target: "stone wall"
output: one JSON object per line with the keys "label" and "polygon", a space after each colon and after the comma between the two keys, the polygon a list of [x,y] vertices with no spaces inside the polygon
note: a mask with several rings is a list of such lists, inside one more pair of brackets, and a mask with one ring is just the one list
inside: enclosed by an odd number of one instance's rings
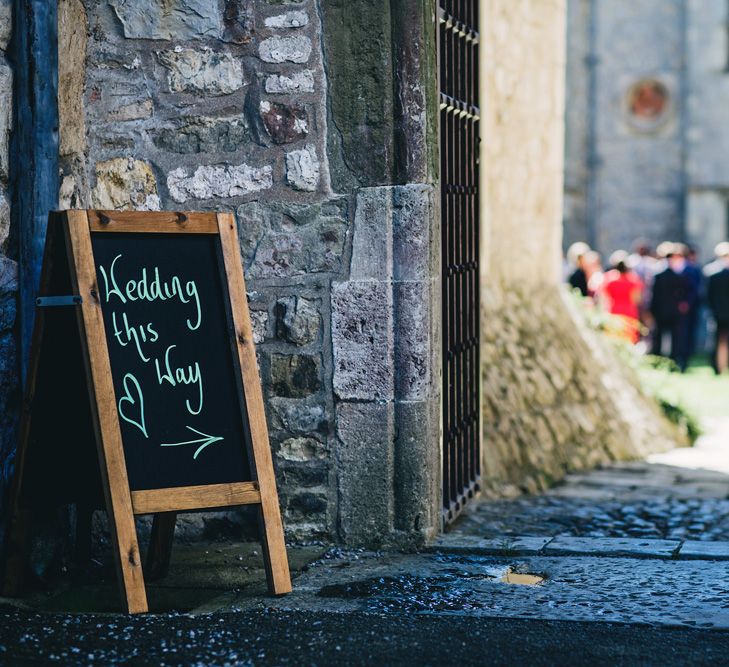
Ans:
{"label": "stone wall", "polygon": [[704,258],[710,258],[715,244],[729,238],[729,129],[726,118],[726,110],[729,103],[729,34],[726,28],[729,17],[729,6],[721,0],[686,0],[686,60],[687,76],[685,110],[686,118],[686,180],[687,192],[685,230],[687,240],[698,246]]}
{"label": "stone wall", "polygon": [[[703,259],[710,259],[713,247],[729,233],[727,211],[729,135],[724,113],[729,99],[727,10],[726,0],[648,0],[644,2],[583,0],[568,0],[567,158],[565,168],[565,246],[576,240],[588,240],[604,253],[630,245],[639,235],[656,242],[672,237],[696,244]],[[668,95],[664,110],[653,117],[636,117],[630,110],[630,87],[644,79],[662,83]]]}
{"label": "stone wall", "polygon": [[[605,255],[619,248],[630,248],[637,237],[645,237],[655,244],[666,239],[683,239],[684,223],[686,99],[684,28],[686,0],[647,0],[638,3],[627,0],[615,0],[607,3],[594,0],[569,0],[569,61],[567,134],[571,141],[566,170],[567,204],[565,219],[566,241],[587,240]],[[642,82],[656,82],[663,90],[665,101],[654,108],[646,97],[638,105],[647,105],[643,111],[633,109],[632,90]]]}
{"label": "stone wall", "polygon": [[[430,364],[434,294],[430,228],[435,216],[425,143],[427,99],[418,78],[434,59],[423,43],[425,31],[435,33],[425,2],[400,2],[396,13],[387,1],[360,3],[354,12],[350,2],[302,0],[176,0],[163,3],[140,0],[59,0],[59,99],[62,208],[233,210],[236,214],[285,525],[290,538],[339,538],[351,543],[381,543],[397,532],[422,535],[435,525],[438,515],[429,508],[437,496],[437,461],[422,454],[425,446],[437,454],[437,419]],[[407,41],[419,53],[409,58],[397,56],[394,36],[403,13],[419,25],[409,25]],[[396,69],[407,65],[399,77],[408,107],[407,121],[398,124]],[[403,258],[418,263],[410,276],[400,263]],[[376,239],[383,254],[374,254],[367,243]],[[419,488],[427,465],[429,488]],[[403,338],[394,327],[408,327]]]}
{"label": "stone wall", "polygon": [[233,210],[237,216],[249,299],[286,525],[292,536],[320,537],[335,534],[337,518],[332,446],[335,431],[331,364],[329,283],[344,270],[351,225],[351,201],[331,191],[326,150],[327,119],[319,15],[314,2],[250,2],[246,0],[178,0],[168,3],[124,1],[61,0],[59,7],[59,49],[70,57],[61,58],[59,76],[60,149],[62,177],[60,207],[93,207],[112,209]]}
{"label": "stone wall", "polygon": [[9,147],[13,116],[13,77],[7,54],[12,28],[12,0],[0,0],[0,489],[9,471],[1,468],[8,462],[7,456],[13,448],[17,408],[18,365],[14,329],[16,312],[18,284],[17,257],[17,238],[11,233],[9,180],[10,170]]}
{"label": "stone wall", "polygon": [[482,151],[481,167],[482,211],[485,226],[482,253],[488,275],[484,283],[486,288],[555,284],[559,277],[561,230],[564,130],[565,0],[544,0],[514,3],[507,0],[487,0],[482,6],[481,121]]}
{"label": "stone wall", "polygon": [[585,327],[560,285],[565,55],[565,3],[561,0],[545,0],[535,3],[514,3],[510,0],[490,0],[484,4],[481,42],[484,55],[482,89],[482,200],[484,223],[482,291],[483,438],[482,479],[485,493],[499,495],[538,491],[560,479],[567,471],[593,466],[610,460],[634,457],[673,445],[675,435],[654,406],[639,393],[636,382],[607,345]]}
{"label": "stone wall", "polygon": [[[58,0],[60,207],[68,208],[232,210],[236,213],[285,524],[290,539],[337,539],[352,544],[417,544],[438,531],[440,512],[440,240],[437,188],[437,92],[435,68],[435,17],[431,0],[328,0]],[[642,452],[662,437],[662,425],[591,334],[580,329],[558,290],[563,153],[564,0],[483,1],[483,235],[484,481],[488,491],[534,490],[558,478],[567,469]],[[0,238],[0,289],[1,401],[14,400],[17,377],[12,336],[16,283],[12,235]],[[0,151],[0,196],[7,181]],[[0,402],[4,415],[17,415],[16,407]]]}
{"label": "stone wall", "polygon": [[640,392],[638,381],[619,354],[585,324],[576,304],[557,286],[541,285],[527,290],[488,290],[483,320],[483,489],[487,495],[508,496],[523,492],[534,493],[545,489],[562,479],[566,472],[585,469],[612,461],[638,458],[653,452],[667,450],[684,440],[663,417],[657,405]]}
{"label": "stone wall", "polygon": [[565,128],[564,212],[563,246],[567,247],[577,241],[584,241],[592,237],[587,220],[588,201],[591,195],[588,165],[594,146],[592,142],[592,131],[591,98],[593,81],[591,75],[593,66],[592,53],[593,46],[590,39],[591,19],[591,0],[567,0],[567,42]]}

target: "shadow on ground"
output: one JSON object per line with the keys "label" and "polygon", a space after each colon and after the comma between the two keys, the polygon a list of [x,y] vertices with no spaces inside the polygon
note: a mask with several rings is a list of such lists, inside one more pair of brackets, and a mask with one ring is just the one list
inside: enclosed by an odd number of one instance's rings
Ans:
{"label": "shadow on ground", "polygon": [[[163,580],[147,583],[148,602],[151,613],[205,611],[232,604],[240,598],[266,598],[266,582],[260,545],[256,543],[245,542],[236,544],[204,543],[182,544],[175,546],[169,573]],[[17,599],[0,599],[5,604],[39,612],[102,613],[117,613],[121,611],[119,587],[108,553],[105,563],[97,563],[85,572],[65,577],[44,590],[38,588]],[[293,577],[298,574],[323,553],[324,547],[302,547],[288,551]]]}

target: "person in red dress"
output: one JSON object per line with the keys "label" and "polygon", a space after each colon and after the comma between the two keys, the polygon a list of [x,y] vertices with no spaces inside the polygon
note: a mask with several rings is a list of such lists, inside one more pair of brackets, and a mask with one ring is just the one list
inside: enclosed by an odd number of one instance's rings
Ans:
{"label": "person in red dress", "polygon": [[628,253],[620,250],[613,253],[610,258],[610,263],[613,268],[605,274],[600,290],[603,304],[608,312],[621,318],[624,322],[624,336],[633,343],[637,343],[640,338],[640,305],[644,288],[644,284],[636,274],[627,267]]}

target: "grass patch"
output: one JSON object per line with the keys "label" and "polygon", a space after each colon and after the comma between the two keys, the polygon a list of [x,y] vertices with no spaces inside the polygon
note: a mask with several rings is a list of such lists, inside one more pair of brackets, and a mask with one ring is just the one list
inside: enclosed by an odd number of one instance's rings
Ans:
{"label": "grass patch", "polygon": [[701,424],[705,418],[729,417],[729,376],[717,377],[706,359],[698,357],[694,358],[685,373],[681,373],[673,361],[662,357],[641,354],[635,347],[617,335],[623,328],[619,319],[596,308],[581,304],[587,325],[601,334],[608,343],[617,351],[620,358],[635,371],[646,394],[655,400],[666,417],[681,428],[693,443],[702,433]]}
{"label": "grass patch", "polygon": [[729,417],[729,375],[717,376],[705,358],[695,357],[684,374],[674,372],[658,365],[650,363],[651,357],[646,357],[647,362],[639,367],[639,376],[650,393],[674,405],[680,405],[695,415],[699,421],[706,419]]}

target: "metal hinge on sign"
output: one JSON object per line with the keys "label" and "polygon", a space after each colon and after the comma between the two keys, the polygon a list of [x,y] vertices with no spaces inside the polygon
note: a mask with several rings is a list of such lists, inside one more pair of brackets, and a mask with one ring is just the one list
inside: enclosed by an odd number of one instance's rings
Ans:
{"label": "metal hinge on sign", "polygon": [[82,297],[79,295],[73,295],[69,296],[60,296],[38,297],[35,304],[39,307],[73,306],[82,304]]}

